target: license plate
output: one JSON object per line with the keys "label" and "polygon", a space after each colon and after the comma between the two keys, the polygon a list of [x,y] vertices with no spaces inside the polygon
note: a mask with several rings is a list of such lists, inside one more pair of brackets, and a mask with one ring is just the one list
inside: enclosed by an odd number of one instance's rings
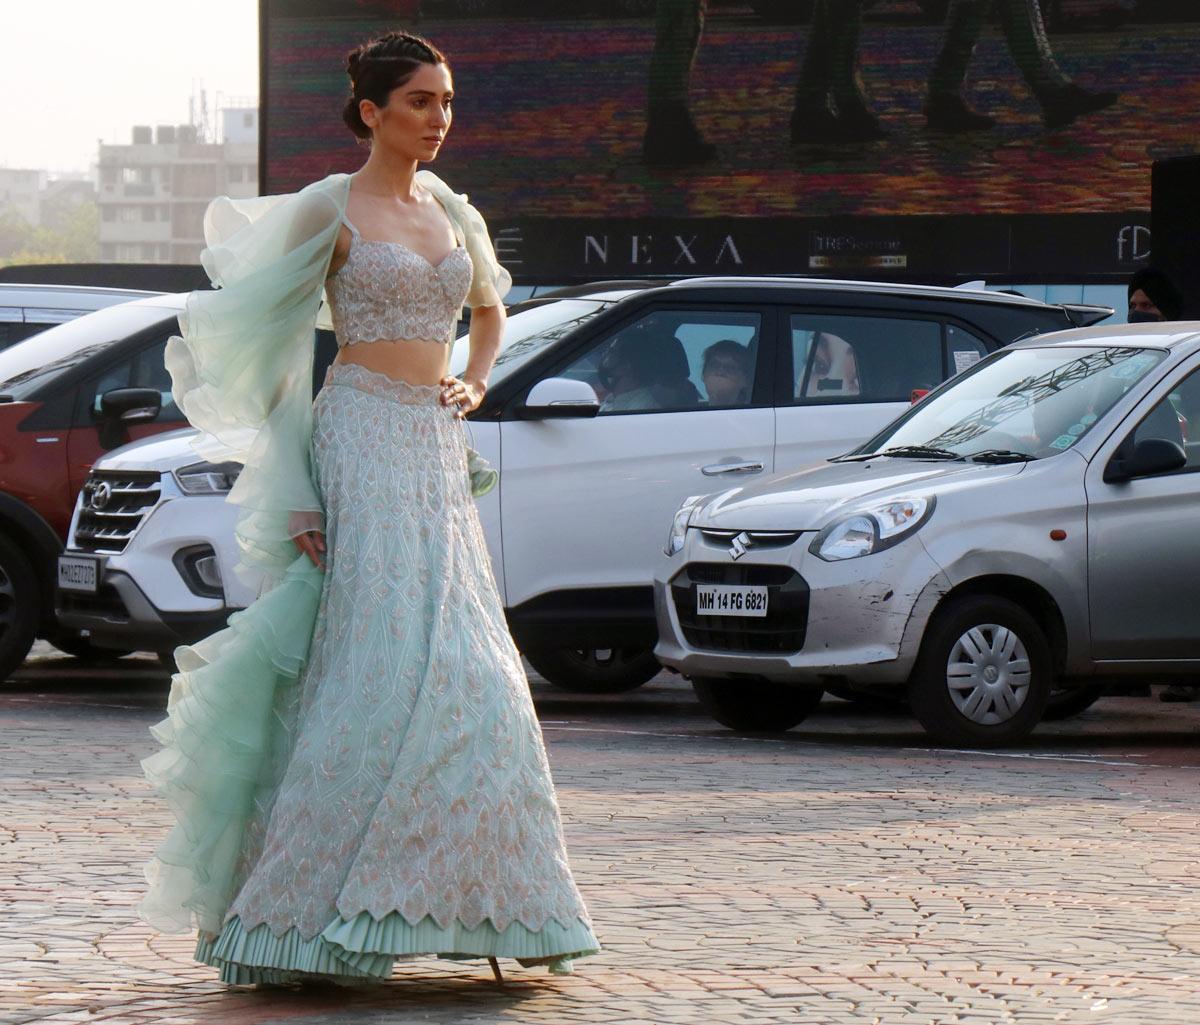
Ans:
{"label": "license plate", "polygon": [[97,593],[99,585],[101,572],[100,559],[94,556],[62,555],[58,561],[58,587],[63,590],[92,593]]}
{"label": "license plate", "polygon": [[763,586],[699,585],[696,588],[697,615],[719,616],[766,617],[768,609],[768,588]]}

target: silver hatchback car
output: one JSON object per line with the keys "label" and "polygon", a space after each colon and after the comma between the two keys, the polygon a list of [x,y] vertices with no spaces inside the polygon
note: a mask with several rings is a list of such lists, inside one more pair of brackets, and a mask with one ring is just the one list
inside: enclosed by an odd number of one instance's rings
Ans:
{"label": "silver hatchback car", "polygon": [[1087,328],[1047,335],[999,351],[937,389],[857,450],[807,469],[685,503],[677,512],[656,578],[659,660],[690,678],[703,705],[721,724],[741,730],[787,730],[802,720],[820,700],[823,687],[905,688],[913,710],[930,735],[953,745],[988,746],[1020,741],[1046,716],[1082,710],[1115,678],[1200,674],[1200,370],[1200,323]]}

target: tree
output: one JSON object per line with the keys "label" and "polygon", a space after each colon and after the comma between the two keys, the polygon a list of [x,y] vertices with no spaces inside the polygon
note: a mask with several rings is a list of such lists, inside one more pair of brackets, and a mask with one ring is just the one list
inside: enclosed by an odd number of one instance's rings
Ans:
{"label": "tree", "polygon": [[99,257],[99,213],[96,203],[76,203],[63,214],[60,227],[56,230],[32,227],[12,208],[0,210],[0,265],[95,262]]}

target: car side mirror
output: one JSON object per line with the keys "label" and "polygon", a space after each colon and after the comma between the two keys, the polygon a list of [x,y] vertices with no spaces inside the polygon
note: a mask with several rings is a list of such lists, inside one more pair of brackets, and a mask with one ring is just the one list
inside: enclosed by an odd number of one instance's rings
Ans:
{"label": "car side mirror", "polygon": [[521,416],[526,419],[592,418],[598,415],[600,408],[600,401],[594,389],[586,382],[568,378],[548,378],[539,382],[530,390],[521,409]]}
{"label": "car side mirror", "polygon": [[115,421],[128,425],[151,422],[157,418],[161,411],[162,394],[157,390],[148,388],[121,388],[105,392],[100,397],[100,414],[103,419]]}
{"label": "car side mirror", "polygon": [[1123,457],[1123,445],[1113,456],[1106,467],[1103,478],[1106,483],[1118,483],[1142,477],[1179,470],[1187,465],[1188,457],[1181,444],[1162,438],[1148,438],[1139,441],[1127,457]]}

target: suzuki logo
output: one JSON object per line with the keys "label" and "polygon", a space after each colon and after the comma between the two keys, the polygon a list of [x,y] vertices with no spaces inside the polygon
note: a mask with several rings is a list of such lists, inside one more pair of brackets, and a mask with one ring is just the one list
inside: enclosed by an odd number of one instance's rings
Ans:
{"label": "suzuki logo", "polygon": [[730,547],[730,552],[731,558],[735,561],[745,554],[754,543],[752,537],[746,532],[742,532],[737,535],[731,540]]}
{"label": "suzuki logo", "polygon": [[107,482],[101,482],[92,489],[90,497],[90,504],[93,509],[102,510],[107,507],[112,497],[112,486]]}

